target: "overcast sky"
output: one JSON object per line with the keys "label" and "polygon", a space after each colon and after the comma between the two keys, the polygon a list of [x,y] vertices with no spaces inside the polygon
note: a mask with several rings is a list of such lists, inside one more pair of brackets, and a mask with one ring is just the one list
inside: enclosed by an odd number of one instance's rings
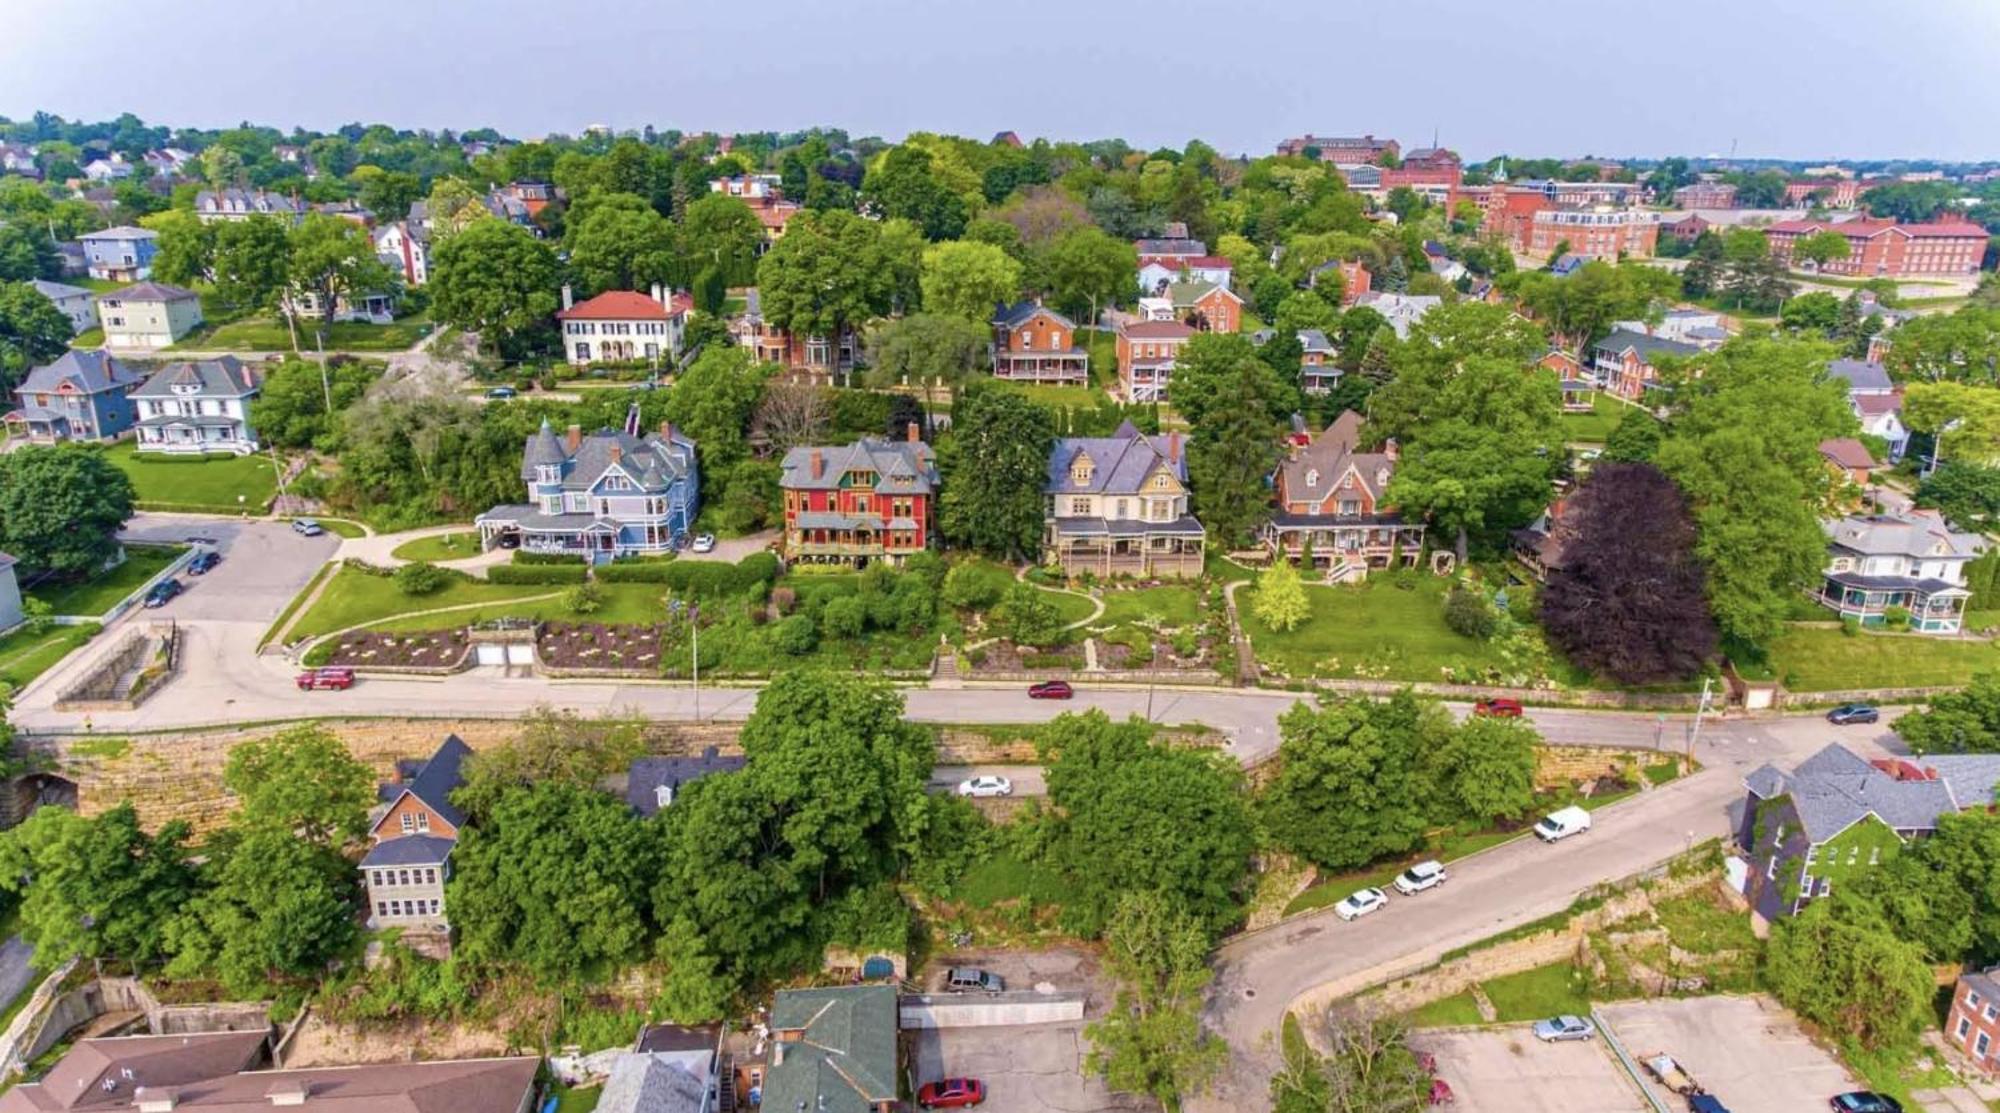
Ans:
{"label": "overcast sky", "polygon": [[21,118],[38,109],[93,120],[131,111],[153,124],[220,127],[242,122],[327,129],[352,120],[408,127],[493,127],[523,138],[599,124],[727,132],[838,125],[857,135],[933,130],[986,138],[1001,129],[1068,140],[1119,136],[1147,148],[1201,137],[1227,153],[1263,153],[1292,133],[1392,135],[1411,147],[1438,138],[1468,156],[1729,154],[1746,156],[2000,158],[2000,0],[1531,0],[1151,0],[1143,5],[1084,0],[479,0],[261,0],[0,0],[0,114]]}

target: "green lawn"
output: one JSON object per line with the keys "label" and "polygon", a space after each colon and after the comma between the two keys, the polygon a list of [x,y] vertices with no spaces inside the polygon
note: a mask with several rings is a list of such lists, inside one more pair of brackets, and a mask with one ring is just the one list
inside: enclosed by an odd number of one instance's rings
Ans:
{"label": "green lawn", "polygon": [[26,593],[28,597],[43,600],[55,615],[98,616],[110,609],[167,567],[187,547],[183,546],[133,546],[126,547],[127,559],[118,566],[90,579],[78,583],[39,585]]}
{"label": "green lawn", "polygon": [[2000,668],[2000,656],[1993,643],[1966,639],[1862,633],[1851,637],[1835,626],[1789,626],[1767,647],[1769,668],[1790,690],[1804,692],[1858,688],[1948,686],[1968,684],[1974,672]]}
{"label": "green lawn", "polygon": [[460,531],[412,539],[393,549],[392,556],[399,560],[438,562],[462,559],[480,554],[479,535],[476,531]]}
{"label": "green lawn", "polygon": [[1037,905],[1060,905],[1072,894],[1059,873],[1042,865],[1026,862],[1010,850],[1001,850],[968,868],[954,889],[957,898],[974,907],[989,908],[1009,900],[1028,896]]}
{"label": "green lawn", "polygon": [[1513,832],[1489,831],[1462,832],[1455,829],[1430,842],[1425,849],[1394,860],[1355,871],[1321,879],[1294,898],[1282,913],[1287,917],[1333,905],[1359,889],[1373,887],[1386,889],[1396,876],[1409,866],[1419,861],[1431,858],[1447,863],[1525,835],[1528,831],[1524,828]]}
{"label": "green lawn", "polygon": [[86,350],[102,347],[104,340],[104,334],[101,327],[93,327],[83,331],[71,339],[70,348]]}
{"label": "green lawn", "polygon": [[[444,589],[426,596],[404,595],[392,577],[373,575],[348,566],[337,572],[317,602],[300,619],[292,634],[294,638],[314,636],[363,624],[373,624],[415,612],[468,604],[494,604],[477,612],[479,617],[498,617],[522,612],[521,599],[566,591],[563,585],[497,585],[475,580],[451,580]],[[384,628],[395,629],[435,629],[460,625],[473,620],[474,611],[412,620]]]}
{"label": "green lawn", "polygon": [[1587,1015],[1590,1008],[1586,978],[1571,962],[1561,961],[1550,965],[1486,981],[1481,987],[1493,1005],[1499,1022],[1523,1022],[1564,1014]]}
{"label": "green lawn", "polygon": [[1437,1000],[1413,1010],[1405,1016],[1410,1027],[1418,1028],[1474,1025],[1482,1023],[1483,1019],[1470,992],[1467,991]]}
{"label": "green lawn", "polygon": [[1095,608],[1093,600],[1088,597],[1064,591],[1045,591],[1046,599],[1055,606],[1063,624],[1078,622],[1090,615]]}
{"label": "green lawn", "polygon": [[312,519],[317,522],[328,532],[345,539],[361,538],[368,535],[366,528],[357,522],[335,518],[316,517]]}
{"label": "green lawn", "polygon": [[1006,380],[995,380],[996,384],[1024,395],[1031,401],[1043,406],[1053,408],[1069,407],[1086,409],[1093,408],[1106,397],[1102,391],[1088,386],[1070,386],[1014,382]]}
{"label": "green lawn", "polygon": [[155,453],[139,454],[130,442],[105,448],[107,459],[131,478],[136,501],[143,505],[223,512],[247,511],[262,514],[276,494],[277,474],[268,455],[187,457]]}
{"label": "green lawn", "polygon": [[575,1089],[558,1085],[553,1089],[552,1094],[557,1100],[556,1113],[591,1113],[596,1109],[603,1091],[602,1085]]}
{"label": "green lawn", "polygon": [[1443,598],[1449,582],[1443,577],[1420,576],[1410,588],[1398,587],[1389,575],[1375,575],[1361,585],[1309,586],[1305,589],[1312,609],[1309,619],[1290,632],[1275,632],[1254,616],[1255,589],[1240,590],[1237,597],[1243,623],[1259,659],[1293,677],[1365,678],[1417,682],[1442,682],[1446,666],[1483,668],[1503,665],[1494,647],[1450,630],[1443,622]]}
{"label": "green lawn", "polygon": [[[219,350],[292,351],[292,333],[281,317],[261,317],[246,318],[197,330],[171,348],[186,351]],[[336,322],[326,329],[325,347],[330,351],[399,351],[409,348],[426,335],[431,328],[428,313],[398,319],[387,326],[362,322]],[[298,332],[298,344],[301,351],[312,352],[316,345],[314,330],[302,323]]]}
{"label": "green lawn", "polygon": [[1131,590],[1106,590],[1104,595],[1105,611],[1098,625],[1112,625],[1136,623],[1145,620],[1167,627],[1184,627],[1203,621],[1203,593],[1197,588],[1189,586],[1165,586]]}
{"label": "green lawn", "polygon": [[1560,419],[1566,442],[1602,444],[1625,414],[1635,408],[1601,391],[1593,398],[1593,410],[1589,412],[1563,413]]}
{"label": "green lawn", "polygon": [[[495,600],[473,609],[442,615],[406,618],[376,623],[373,628],[397,632],[429,631],[504,618],[524,618],[542,621],[567,621],[638,625],[660,622],[665,614],[665,587],[657,584],[598,584],[605,600],[599,610],[586,616],[571,612],[565,598],[572,585],[479,585],[494,590],[510,590],[532,595],[555,593],[553,598],[530,601],[519,596]],[[408,608],[412,610],[425,610],[435,606],[454,605],[448,602]],[[479,602],[470,598],[459,602]]]}
{"label": "green lawn", "polygon": [[22,688],[60,661],[66,655],[89,641],[101,629],[95,622],[71,626],[52,626],[42,633],[34,634],[24,629],[0,638],[0,690]]}

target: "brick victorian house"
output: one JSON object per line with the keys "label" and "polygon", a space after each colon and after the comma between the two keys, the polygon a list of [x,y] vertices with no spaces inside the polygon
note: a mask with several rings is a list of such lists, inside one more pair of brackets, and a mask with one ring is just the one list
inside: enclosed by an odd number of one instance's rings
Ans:
{"label": "brick victorian house", "polygon": [[1978,972],[1969,972],[1961,975],[1954,990],[1952,1003],[1944,1029],[1947,1040],[1962,1049],[1972,1060],[1975,1066],[1990,1076],[2000,1073],[2000,965]]}
{"label": "brick victorian house", "polygon": [[1177,320],[1132,320],[1121,325],[1116,334],[1116,348],[1120,381],[1119,392],[1125,401],[1135,403],[1167,402],[1172,372],[1179,352],[1196,333],[1197,329]]}
{"label": "brick victorian house", "polygon": [[461,768],[471,749],[455,735],[448,736],[428,760],[397,784],[383,786],[379,794],[387,807],[369,830],[373,845],[359,865],[368,894],[367,926],[372,930],[394,928],[449,937],[449,922],[444,889],[451,872],[449,860],[466,817],[448,798],[463,782]]}
{"label": "brick victorian house", "polygon": [[1076,325],[1065,316],[1035,302],[1024,301],[1001,309],[994,322],[995,340],[990,350],[994,378],[1007,380],[1084,386],[1088,381],[1089,352],[1075,345]]}
{"label": "brick victorian house", "polygon": [[1154,436],[1143,435],[1128,420],[1110,438],[1061,438],[1051,452],[1046,483],[1044,558],[1070,575],[1195,577],[1202,573],[1206,530],[1189,512],[1185,444],[1179,433]]}
{"label": "brick victorian house", "polygon": [[785,499],[785,525],[782,546],[786,560],[864,566],[871,560],[900,564],[907,555],[925,550],[932,542],[938,476],[934,451],[920,440],[914,423],[905,442],[866,437],[846,446],[799,446],[784,456],[780,483]]}
{"label": "brick victorian house", "polygon": [[845,330],[835,342],[819,336],[803,337],[782,328],[764,318],[758,289],[745,290],[745,309],[730,321],[730,332],[735,343],[750,350],[758,361],[778,364],[790,371],[818,378],[852,370],[859,358],[859,340],[852,328]]}
{"label": "brick victorian house", "polygon": [[1397,465],[1397,451],[1393,440],[1376,453],[1359,449],[1365,418],[1347,410],[1305,445],[1295,443],[1278,469],[1275,482],[1277,510],[1265,528],[1264,540],[1273,553],[1299,563],[1310,546],[1313,568],[1325,568],[1334,580],[1365,574],[1367,569],[1415,565],[1423,541],[1424,524],[1407,522],[1382,500]]}
{"label": "brick victorian house", "polygon": [[1626,400],[1640,400],[1648,388],[1658,383],[1658,370],[1654,361],[1661,357],[1685,359],[1701,354],[1702,349],[1693,344],[1624,329],[1616,329],[1591,347],[1589,364],[1592,380],[1602,389]]}
{"label": "brick victorian house", "polygon": [[521,474],[528,500],[525,504],[496,506],[475,520],[485,548],[511,537],[528,551],[578,554],[599,563],[625,556],[671,552],[691,533],[700,507],[700,475],[695,442],[663,422],[656,433],[639,435],[636,403],[623,431],[601,430],[586,436],[573,424],[559,439],[546,419],[525,445]]}

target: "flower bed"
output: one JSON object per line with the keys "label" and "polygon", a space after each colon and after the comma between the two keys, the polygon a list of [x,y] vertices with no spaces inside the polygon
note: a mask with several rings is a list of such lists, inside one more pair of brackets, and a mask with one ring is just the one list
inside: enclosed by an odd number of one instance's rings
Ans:
{"label": "flower bed", "polygon": [[617,625],[601,623],[549,623],[543,625],[538,636],[537,651],[542,662],[553,669],[625,670],[652,675],[659,671],[664,627],[657,625]]}
{"label": "flower bed", "polygon": [[324,661],[308,662],[360,668],[381,668],[454,670],[462,663],[468,651],[468,635],[462,627],[449,630],[397,633],[374,631],[352,631],[338,636],[328,648]]}
{"label": "flower bed", "polygon": [[998,641],[966,654],[975,674],[983,672],[1015,673],[1025,671],[1081,671],[1085,665],[1084,651],[1079,644],[1044,650],[1015,646],[1012,642]]}

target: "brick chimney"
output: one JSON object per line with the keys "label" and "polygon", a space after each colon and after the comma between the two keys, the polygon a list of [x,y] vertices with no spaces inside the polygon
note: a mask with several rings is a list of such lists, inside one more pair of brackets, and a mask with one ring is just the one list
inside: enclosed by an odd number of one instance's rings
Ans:
{"label": "brick chimney", "polygon": [[1168,434],[1168,448],[1167,457],[1170,463],[1178,463],[1181,456],[1181,435],[1178,431]]}
{"label": "brick chimney", "polygon": [[1393,438],[1385,440],[1382,450],[1384,455],[1392,462],[1397,460],[1399,456],[1399,447],[1397,441]]}
{"label": "brick chimney", "polygon": [[580,425],[572,424],[567,427],[565,438],[565,445],[568,452],[573,454],[580,448],[582,433]]}
{"label": "brick chimney", "polygon": [[609,463],[616,464],[622,460],[622,446],[614,441],[609,448]]}
{"label": "brick chimney", "polygon": [[565,312],[573,307],[573,291],[570,284],[566,283],[562,285],[561,294],[562,308]]}
{"label": "brick chimney", "polygon": [[908,423],[906,429],[906,441],[913,444],[921,442],[919,423],[913,421]]}
{"label": "brick chimney", "polygon": [[673,441],[675,431],[671,421],[662,421],[659,427],[659,435],[661,439],[670,443]]}
{"label": "brick chimney", "polygon": [[821,478],[824,473],[824,459],[822,451],[815,447],[810,454],[810,477],[816,480]]}

